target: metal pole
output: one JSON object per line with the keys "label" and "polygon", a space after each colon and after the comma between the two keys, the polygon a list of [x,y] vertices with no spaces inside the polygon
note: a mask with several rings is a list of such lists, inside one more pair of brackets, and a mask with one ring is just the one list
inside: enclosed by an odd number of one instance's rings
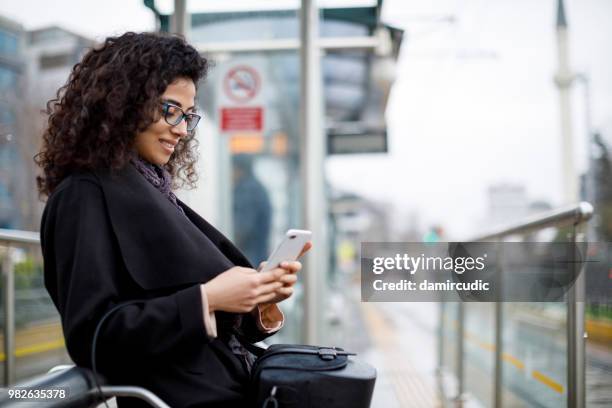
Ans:
{"label": "metal pole", "polygon": [[463,301],[459,301],[458,304],[458,342],[457,349],[458,347],[457,356],[457,369],[458,393],[455,406],[458,408],[464,407],[465,399],[464,391],[465,393],[464,364],[464,347],[465,325],[465,305]]}
{"label": "metal pole", "polygon": [[[580,73],[575,76],[575,80],[582,84],[584,93],[584,104],[585,106],[584,119],[587,136],[586,137],[586,143],[587,165],[585,181],[585,195],[582,199],[595,204],[595,190],[594,157],[593,146],[594,132],[592,128],[591,114],[592,108],[589,77],[586,74]],[[587,242],[596,242],[597,240],[596,233],[597,235],[596,223],[591,222],[587,224],[587,234],[586,238]]]}
{"label": "metal pole", "polygon": [[[567,22],[563,0],[558,0],[557,11],[557,36],[559,68],[555,79],[560,92],[560,103],[562,142],[562,164],[564,179],[564,201],[568,203],[578,201],[579,197],[578,186],[578,180],[574,166],[573,155],[573,143],[571,129],[570,89],[574,78],[569,65],[569,54]],[[567,296],[567,400],[568,407],[581,408],[585,406],[585,361],[584,338],[584,303],[585,289],[584,274],[581,269],[573,285],[569,290]],[[578,240],[577,233],[573,230],[571,242],[575,244]]]}
{"label": "metal pole", "polygon": [[496,271],[497,284],[496,282],[498,296],[494,305],[495,309],[495,328],[494,337],[495,341],[494,368],[494,408],[500,408],[502,405],[503,371],[503,325],[504,321],[503,310],[503,306],[505,298],[504,287],[503,264],[503,240],[497,244]]}
{"label": "metal pole", "polygon": [[573,77],[569,64],[569,53],[567,23],[563,4],[563,0],[558,0],[556,34],[557,32],[558,69],[555,80],[559,93],[561,128],[561,146],[562,168],[564,191],[564,195],[563,199],[565,204],[569,204],[577,201],[578,193],[578,182],[573,159],[573,147],[570,94]]}
{"label": "metal pole", "polygon": [[300,12],[300,96],[300,157],[301,177],[303,184],[303,219],[305,226],[313,232],[313,247],[308,256],[301,275],[304,280],[304,341],[311,344],[318,343],[322,310],[319,303],[326,298],[324,292],[324,279],[327,268],[326,197],[324,178],[325,143],[322,122],[322,102],[320,52],[317,41],[318,37],[318,10],[314,0],[302,0]]}
{"label": "metal pole", "polygon": [[[276,39],[250,40],[226,42],[200,42],[193,45],[202,53],[226,53],[259,52],[270,51],[274,52],[295,51],[300,49],[300,40],[296,38],[289,38],[285,39]],[[318,49],[328,51],[344,51],[348,50],[365,51],[374,51],[380,47],[380,40],[375,36],[358,36],[356,37],[332,37],[322,38],[318,40]]]}
{"label": "metal pole", "polygon": [[187,11],[187,0],[174,0],[174,13],[172,17],[172,23],[171,32],[182,35],[187,39],[190,29],[190,20],[189,15]]}
{"label": "metal pole", "polygon": [[442,376],[443,368],[445,363],[444,358],[444,346],[445,324],[444,316],[445,312],[445,307],[446,303],[443,296],[440,296],[439,311],[438,339],[438,363],[437,370],[438,378],[442,380]]}
{"label": "metal pole", "polygon": [[14,353],[15,347],[15,304],[14,281],[14,272],[11,254],[11,247],[9,246],[6,250],[4,259],[2,264],[4,301],[4,352],[5,356],[4,375],[4,387],[14,383],[15,375],[15,357]]}
{"label": "metal pole", "polygon": [[585,324],[584,308],[585,286],[585,262],[578,262],[581,260],[577,245],[584,240],[584,234],[573,231],[571,241],[575,244],[573,248],[574,253],[574,257],[572,265],[576,268],[573,272],[578,274],[572,286],[568,291],[567,302],[567,380],[568,387],[567,398],[567,406],[573,408],[581,408],[585,407],[586,396],[585,389]]}

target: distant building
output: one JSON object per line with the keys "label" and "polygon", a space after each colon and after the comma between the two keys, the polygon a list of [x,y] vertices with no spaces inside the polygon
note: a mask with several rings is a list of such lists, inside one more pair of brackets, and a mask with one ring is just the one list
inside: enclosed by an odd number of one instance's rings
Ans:
{"label": "distant building", "polygon": [[30,31],[25,34],[25,46],[23,52],[25,62],[21,112],[19,120],[21,147],[25,165],[27,178],[24,183],[27,191],[25,203],[22,213],[24,220],[24,228],[37,230],[42,210],[42,203],[39,199],[36,191],[35,178],[37,170],[31,158],[36,154],[40,144],[40,140],[46,121],[46,116],[40,113],[46,109],[46,103],[51,99],[55,98],[58,89],[66,83],[73,67],[82,57],[87,50],[94,45],[95,41],[56,26],[49,27]]}
{"label": "distant building", "polygon": [[488,216],[490,225],[497,226],[520,221],[528,215],[529,211],[529,202],[525,186],[518,184],[500,183],[489,187],[487,191],[489,206],[489,212]]}
{"label": "distant building", "polygon": [[21,224],[20,209],[20,172],[18,171],[21,160],[17,138],[18,125],[17,120],[19,109],[18,103],[19,87],[24,65],[22,54],[24,39],[24,31],[20,24],[0,16],[0,228],[16,228]]}
{"label": "distant building", "polygon": [[528,211],[530,215],[536,215],[544,213],[552,210],[553,209],[552,205],[549,202],[542,200],[531,201],[528,207]]}
{"label": "distant building", "polygon": [[80,59],[85,51],[95,43],[91,40],[56,26],[26,32],[19,23],[0,16],[0,228],[11,228],[37,230],[43,205],[38,198],[35,181],[37,170],[32,158],[37,153],[46,117],[41,113],[45,108],[47,101],[55,97],[57,91],[67,80],[72,68]]}
{"label": "distant building", "polygon": [[94,41],[90,39],[56,26],[52,26],[27,32],[27,46],[25,52],[27,60],[27,80],[30,96],[37,98],[34,102],[44,103],[53,97],[60,86],[66,83],[72,68],[81,58],[88,49],[94,45]]}

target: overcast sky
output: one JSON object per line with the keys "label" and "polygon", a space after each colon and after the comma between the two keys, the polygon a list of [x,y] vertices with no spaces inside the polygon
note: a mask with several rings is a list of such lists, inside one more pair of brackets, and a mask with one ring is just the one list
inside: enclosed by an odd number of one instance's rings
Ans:
{"label": "overcast sky", "polygon": [[[386,0],[382,19],[405,30],[404,44],[397,68],[397,77],[387,111],[390,151],[389,155],[364,155],[329,158],[327,168],[329,178],[335,186],[394,204],[400,218],[417,211],[422,228],[437,222],[444,225],[450,236],[458,237],[475,231],[487,217],[486,188],[492,184],[507,182],[526,185],[530,199],[548,201],[553,205],[560,205],[562,192],[558,95],[553,83],[556,66],[556,50],[554,25],[556,0]],[[592,82],[592,124],[612,140],[612,23],[612,0],[570,0],[566,2],[570,32],[572,65],[577,72],[586,72]],[[40,0],[0,3],[0,14],[21,22],[27,29],[56,24],[96,39],[128,30],[151,30],[154,22],[152,14],[139,0],[118,0],[96,1],[56,0],[52,2]],[[572,96],[576,156],[579,166],[584,167],[585,128],[582,89],[578,85]],[[192,1],[194,7],[218,8],[228,1]],[[157,4],[166,12],[170,11],[172,2],[158,0]],[[267,5],[294,4],[298,2],[262,1]],[[236,7],[249,3],[237,0]]]}
{"label": "overcast sky", "polygon": [[[556,0],[386,1],[383,18],[407,31],[397,71],[397,78],[387,112],[391,154],[374,158],[355,157],[330,159],[330,176],[336,185],[350,186],[374,197],[393,202],[405,214],[417,209],[423,227],[433,223],[443,224],[451,236],[464,236],[480,228],[487,212],[486,187],[492,184],[507,182],[526,185],[530,199],[548,201],[554,206],[561,204],[562,192],[558,95],[553,80],[557,62],[554,25]],[[612,20],[612,2],[607,0],[582,0],[566,2],[570,31],[572,65],[576,71],[587,73],[592,80],[592,125],[605,131],[609,139],[612,135]],[[578,86],[572,96],[576,158],[578,165],[584,167],[585,128],[582,89]],[[455,23],[434,23],[426,16],[454,16]],[[389,175],[387,183],[381,183],[381,174]]]}

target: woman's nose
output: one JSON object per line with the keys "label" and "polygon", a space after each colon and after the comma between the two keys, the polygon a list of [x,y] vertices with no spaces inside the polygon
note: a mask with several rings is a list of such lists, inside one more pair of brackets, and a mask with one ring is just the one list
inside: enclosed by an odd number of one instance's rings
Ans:
{"label": "woman's nose", "polygon": [[179,137],[186,137],[189,133],[187,129],[187,123],[185,118],[183,118],[179,123],[171,128],[172,132],[173,133]]}

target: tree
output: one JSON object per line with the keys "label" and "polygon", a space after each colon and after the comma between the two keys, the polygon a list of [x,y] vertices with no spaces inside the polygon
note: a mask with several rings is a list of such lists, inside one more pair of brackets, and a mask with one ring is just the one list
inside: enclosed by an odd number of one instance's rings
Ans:
{"label": "tree", "polygon": [[597,234],[601,242],[612,242],[612,164],[610,156],[610,149],[600,133],[595,133],[593,140],[598,152],[592,163],[593,167],[592,172],[592,176],[594,180],[594,188],[593,197],[595,209],[599,219]]}

